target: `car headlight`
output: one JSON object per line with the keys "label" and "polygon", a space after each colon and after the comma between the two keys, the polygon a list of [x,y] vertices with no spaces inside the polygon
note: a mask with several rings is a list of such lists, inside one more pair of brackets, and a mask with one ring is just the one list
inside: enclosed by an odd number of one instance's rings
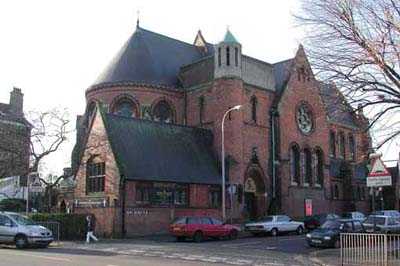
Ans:
{"label": "car headlight", "polygon": [[331,237],[330,236],[326,236],[325,235],[324,240],[331,240]]}
{"label": "car headlight", "polygon": [[307,233],[306,236],[307,238],[311,238],[311,234],[309,233]]}
{"label": "car headlight", "polygon": [[36,237],[41,236],[41,234],[37,232],[30,232],[30,235]]}

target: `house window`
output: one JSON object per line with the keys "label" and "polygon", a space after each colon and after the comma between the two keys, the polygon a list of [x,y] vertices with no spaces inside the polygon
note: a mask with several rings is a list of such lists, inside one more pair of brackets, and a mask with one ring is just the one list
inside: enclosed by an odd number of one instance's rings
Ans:
{"label": "house window", "polygon": [[345,159],[345,138],[343,133],[341,132],[340,132],[338,137],[339,143],[339,157]]}
{"label": "house window", "polygon": [[221,67],[221,49],[219,46],[218,51],[218,66]]}
{"label": "house window", "polygon": [[305,149],[304,152],[304,164],[305,170],[304,168],[305,179],[305,183],[311,186],[312,186],[312,158],[311,153],[309,149]]}
{"label": "house window", "polygon": [[238,64],[238,49],[239,48],[235,47],[235,65],[237,68]]}
{"label": "house window", "polygon": [[169,188],[155,188],[155,194],[154,201],[156,204],[165,205],[172,205],[173,203],[173,189]]}
{"label": "house window", "polygon": [[111,111],[114,115],[115,114],[128,117],[137,117],[138,112],[135,104],[133,101],[127,98],[122,98],[115,103],[111,109]]}
{"label": "house window", "polygon": [[220,190],[214,189],[213,189],[209,191],[209,204],[210,208],[219,208],[221,204],[220,200],[221,194]]}
{"label": "house window", "polygon": [[298,149],[296,146],[292,146],[290,150],[290,155],[291,173],[291,182],[292,184],[297,185],[299,184],[300,176],[300,154]]}
{"label": "house window", "polygon": [[176,189],[174,192],[174,205],[187,205],[188,203],[188,190],[186,189]]}
{"label": "house window", "polygon": [[171,107],[168,102],[167,102],[163,100],[163,101],[158,102],[154,108],[153,115],[155,121],[167,123],[173,123],[174,121],[173,116],[173,112]]}
{"label": "house window", "polygon": [[229,66],[230,66],[230,47],[226,47],[226,65]]}
{"label": "house window", "polygon": [[257,99],[254,95],[251,99],[251,121],[255,123],[257,122]]}
{"label": "house window", "polygon": [[354,137],[353,135],[349,135],[349,154],[350,158],[348,158],[352,161],[356,160],[355,159],[355,142]]}
{"label": "house window", "polygon": [[323,156],[322,151],[318,149],[315,154],[316,156],[316,184],[323,186],[324,178],[323,164],[324,164],[323,160]]}
{"label": "house window", "polygon": [[105,163],[103,162],[97,162],[91,159],[87,162],[87,193],[99,192],[103,192],[104,191],[105,183]]}
{"label": "house window", "polygon": [[146,203],[150,203],[150,198],[151,188],[147,187],[137,187],[136,194],[136,203],[142,204]]}
{"label": "house window", "polygon": [[199,118],[200,124],[203,124],[204,120],[205,108],[205,100],[204,96],[201,96],[199,99]]}
{"label": "house window", "polygon": [[336,157],[336,152],[335,137],[335,133],[332,131],[331,130],[329,135],[330,139],[330,156],[334,158]]}

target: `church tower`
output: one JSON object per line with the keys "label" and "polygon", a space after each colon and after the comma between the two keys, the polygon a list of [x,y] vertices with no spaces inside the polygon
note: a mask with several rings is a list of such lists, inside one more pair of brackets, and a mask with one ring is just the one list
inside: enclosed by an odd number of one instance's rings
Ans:
{"label": "church tower", "polygon": [[228,28],[223,40],[217,44],[216,44],[214,48],[215,52],[214,61],[214,79],[223,78],[237,78],[241,79],[242,75],[241,66],[241,49],[241,45],[232,34]]}

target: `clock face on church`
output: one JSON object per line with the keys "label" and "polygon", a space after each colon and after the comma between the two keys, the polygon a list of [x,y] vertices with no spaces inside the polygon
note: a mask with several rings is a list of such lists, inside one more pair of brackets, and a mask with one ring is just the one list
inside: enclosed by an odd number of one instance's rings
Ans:
{"label": "clock face on church", "polygon": [[310,105],[306,102],[301,102],[298,106],[296,112],[296,120],[298,128],[300,132],[306,135],[307,135],[311,134],[314,126],[314,119],[312,110]]}

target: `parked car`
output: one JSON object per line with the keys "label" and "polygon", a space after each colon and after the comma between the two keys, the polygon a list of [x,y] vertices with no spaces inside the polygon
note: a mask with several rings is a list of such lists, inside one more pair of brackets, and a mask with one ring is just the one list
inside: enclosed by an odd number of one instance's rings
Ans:
{"label": "parked car", "polygon": [[318,214],[306,217],[305,222],[304,220],[305,228],[309,231],[315,229],[319,227],[323,224],[328,220],[339,219],[340,217],[339,215],[332,213],[320,213],[322,214]]}
{"label": "parked car", "polygon": [[30,245],[35,245],[43,247],[47,247],[53,240],[53,236],[50,230],[43,226],[39,225],[26,216],[17,213],[7,212],[0,212],[0,243],[5,244],[14,244],[18,248],[25,248]]}
{"label": "parked car", "polygon": [[196,242],[200,242],[206,237],[218,238],[221,237],[227,237],[230,239],[236,239],[240,228],[237,226],[226,224],[219,220],[215,218],[211,217],[181,217],[176,219],[170,224],[169,229],[170,233],[177,238],[178,241],[181,241],[188,237],[192,238]]}
{"label": "parked car", "polygon": [[321,227],[316,229],[311,232],[306,234],[306,240],[309,246],[328,247],[333,247],[337,248],[340,247],[340,233],[365,233],[366,231],[363,225],[360,221],[356,220],[348,219],[336,219],[334,220],[329,220],[324,223]]}
{"label": "parked car", "polygon": [[363,222],[365,228],[366,228],[367,232],[374,232],[374,217],[375,219],[375,232],[380,233],[400,233],[400,218],[390,216],[374,215],[376,216],[371,215]]}
{"label": "parked car", "polygon": [[266,216],[260,219],[259,221],[245,224],[245,231],[251,232],[254,235],[265,233],[269,233],[273,236],[276,236],[280,232],[297,232],[297,234],[302,234],[304,231],[304,223],[292,221],[290,217],[283,215],[277,215],[275,216]]}
{"label": "parked car", "polygon": [[399,217],[400,219],[400,212],[396,210],[378,210],[380,211],[375,211],[371,213],[371,215],[375,215],[386,216]]}
{"label": "parked car", "polygon": [[348,219],[358,220],[362,222],[367,218],[362,212],[348,212],[344,213],[341,217],[341,218]]}

